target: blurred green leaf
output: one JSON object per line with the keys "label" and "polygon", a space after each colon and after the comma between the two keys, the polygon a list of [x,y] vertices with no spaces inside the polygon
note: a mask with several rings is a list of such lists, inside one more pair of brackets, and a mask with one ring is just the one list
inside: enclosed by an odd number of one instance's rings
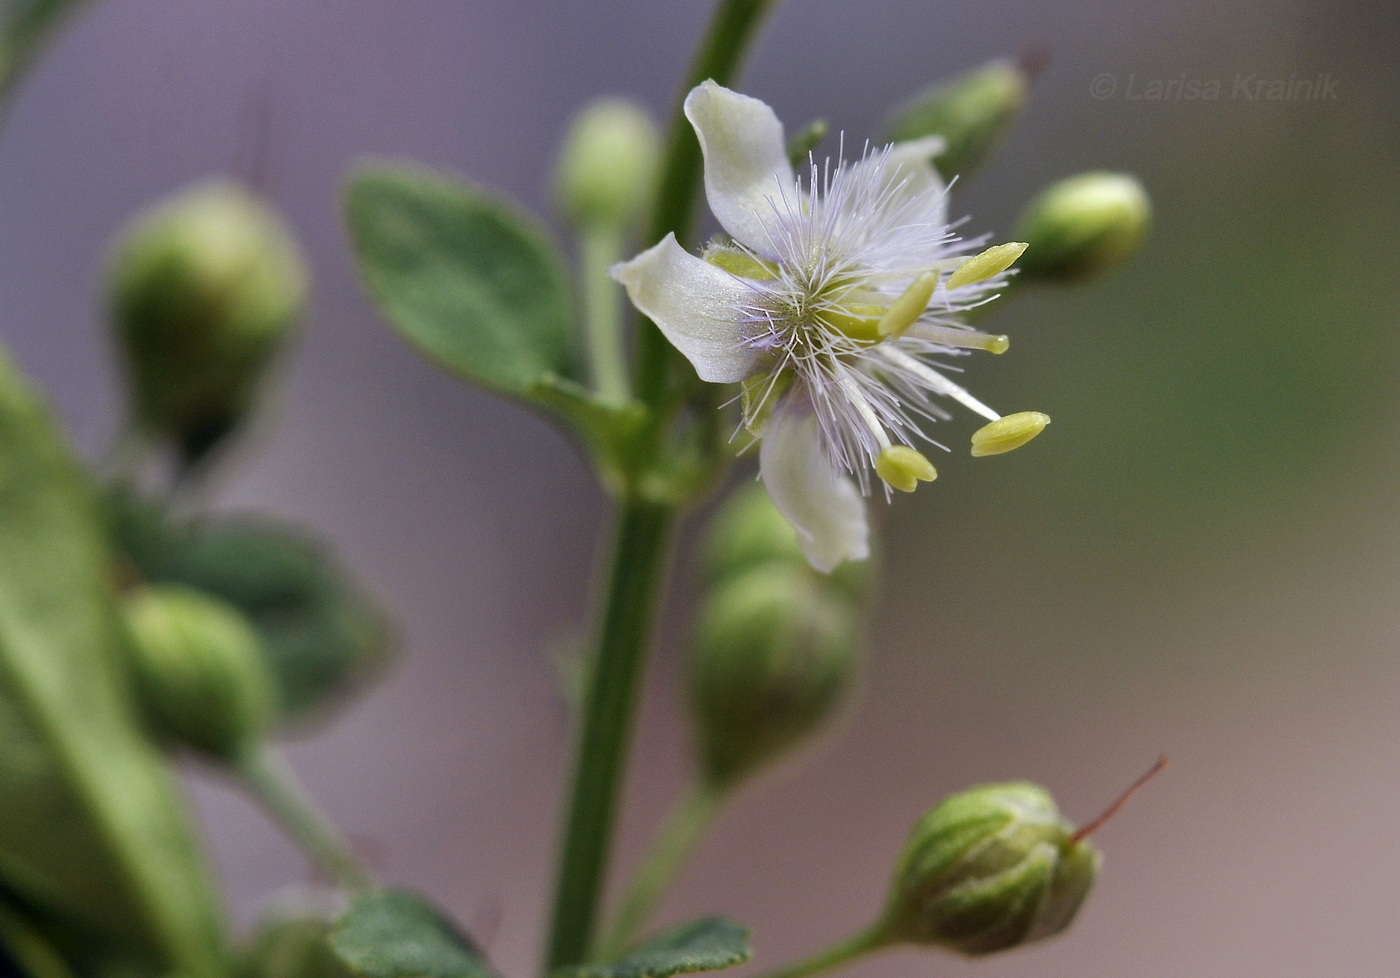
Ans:
{"label": "blurred green leaf", "polygon": [[243,518],[210,518],[179,523],[153,503],[118,488],[108,495],[108,516],[115,542],[130,560],[136,573],[149,584],[176,583],[199,589],[234,606],[246,616],[258,632],[278,686],[283,719],[297,720],[329,705],[350,691],[382,662],[388,647],[388,629],[384,617],[338,568],[324,548],[299,530],[268,521]]}
{"label": "blurred green leaf", "polygon": [[421,353],[464,378],[504,394],[528,399],[531,387],[545,374],[577,377],[572,310],[564,264],[548,235],[534,220],[506,201],[452,179],[410,168],[378,165],[361,169],[351,177],[345,196],[347,223],[365,287],[393,327]]}
{"label": "blurred green leaf", "polygon": [[0,83],[0,98],[5,95],[32,61],[41,46],[58,27],[62,19],[84,4],[87,0],[9,0],[0,7]]}
{"label": "blurred green leaf", "polygon": [[0,975],[17,975],[23,978],[74,978],[72,969],[57,949],[50,935],[45,934],[17,908],[0,899]]}
{"label": "blurred green leaf", "polygon": [[361,896],[335,926],[330,939],[331,946],[342,962],[362,978],[495,978],[495,972],[472,941],[441,913],[416,896],[398,891],[382,891]]}
{"label": "blurred green leaf", "polygon": [[746,962],[752,957],[747,930],[733,921],[713,916],[682,925],[642,945],[614,964],[561,969],[555,974],[561,978],[666,978],[674,975],[719,970]]}
{"label": "blurred green leaf", "polygon": [[222,973],[221,935],[215,903],[177,787],[156,750],[141,733],[122,668],[121,634],[111,591],[112,574],[98,510],[84,478],[42,404],[0,354],[0,800],[0,881],[15,903],[65,936],[65,955],[118,958],[137,966],[202,978]]}

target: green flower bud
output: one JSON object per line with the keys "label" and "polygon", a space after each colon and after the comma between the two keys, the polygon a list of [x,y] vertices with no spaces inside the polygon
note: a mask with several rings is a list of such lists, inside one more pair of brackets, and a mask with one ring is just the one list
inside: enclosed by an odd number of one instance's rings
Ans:
{"label": "green flower bud", "polygon": [[856,612],[848,602],[832,599],[823,579],[804,567],[768,563],[730,580],[711,593],[702,607],[691,649],[690,696],[705,778],[713,785],[731,784],[803,741],[831,717],[852,677],[859,632]]}
{"label": "green flower bud", "polygon": [[916,825],[902,855],[882,928],[890,940],[934,945],[974,956],[1003,950],[1059,933],[1070,924],[1095,880],[1102,856],[1090,842],[1076,836],[1074,826],[1062,819],[1049,793],[1027,781],[978,786],[945,799]]}
{"label": "green flower bud", "polygon": [[275,720],[276,685],[264,658],[257,634],[243,616],[231,606],[194,589],[163,584],[134,592],[125,605],[139,695],[155,732],[217,758],[231,760],[267,733]]}
{"label": "green flower bud", "polygon": [[236,426],[248,409],[270,358],[298,325],[307,298],[307,274],[297,246],[279,216],[250,192],[227,180],[211,180],[188,189],[144,213],[116,245],[109,266],[109,304],[124,359],[136,417],[144,427],[172,438],[188,458],[195,459]]}
{"label": "green flower bud", "polygon": [[586,107],[574,121],[560,155],[556,179],[556,194],[564,216],[576,223],[627,226],[636,222],[649,202],[654,183],[659,154],[657,129],[646,112],[634,103],[623,99],[601,99]]}
{"label": "green flower bud", "polygon": [[1002,136],[1020,116],[1028,96],[1030,79],[1021,65],[1011,60],[998,60],[921,91],[895,110],[886,137],[895,142],[940,135],[946,142],[946,149],[934,159],[939,173],[946,177],[968,175],[983,163]]}
{"label": "green flower bud", "polygon": [[[707,581],[717,586],[768,563],[800,568],[809,567],[797,544],[795,531],[773,504],[762,484],[750,482],[736,488],[718,512],[710,526],[703,545],[703,569]],[[862,599],[868,589],[871,561],[845,562],[826,578],[842,595],[856,601]]]}
{"label": "green flower bud", "polygon": [[1144,239],[1150,225],[1151,205],[1145,190],[1136,178],[1125,174],[1089,172],[1060,181],[1043,190],[1022,213],[1015,236],[1030,245],[1018,264],[1023,280],[1081,280],[1118,267],[1134,254]]}

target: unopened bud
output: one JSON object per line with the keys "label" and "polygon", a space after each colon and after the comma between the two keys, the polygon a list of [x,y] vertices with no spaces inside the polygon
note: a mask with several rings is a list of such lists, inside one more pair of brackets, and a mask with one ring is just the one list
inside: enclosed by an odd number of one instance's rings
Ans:
{"label": "unopened bud", "polygon": [[150,430],[171,437],[188,457],[196,457],[240,422],[249,407],[269,359],[299,324],[306,300],[307,276],[299,251],[279,216],[250,192],[227,180],[212,180],[182,192],[145,213],[116,245],[110,260],[109,304],[121,347],[137,420]]}
{"label": "unopened bud", "polygon": [[1019,220],[1016,236],[1030,243],[1018,266],[1025,281],[1084,279],[1114,269],[1131,257],[1142,243],[1150,226],[1151,206],[1145,190],[1136,178],[1125,174],[1090,172],[1062,180],[1045,189],[1028,205]]}
{"label": "unopened bud", "polygon": [[805,563],[792,526],[777,509],[761,484],[751,481],[736,488],[715,516],[707,532],[703,548],[703,563],[706,579],[715,585],[721,585],[767,563],[775,562],[785,566],[800,566]]}
{"label": "unopened bud", "polygon": [[1097,849],[1061,817],[1049,793],[1026,781],[975,787],[945,799],[917,824],[903,853],[882,927],[889,940],[934,945],[975,956],[1003,950],[1057,934],[1069,926],[1090,890],[1102,859]]}
{"label": "unopened bud", "polygon": [[702,607],[691,649],[690,694],[704,775],[711,784],[729,785],[807,739],[829,719],[852,678],[859,629],[856,614],[848,601],[833,600],[826,583],[804,567],[767,564],[731,580],[711,593]]}
{"label": "unopened bud", "polygon": [[561,152],[556,179],[556,195],[564,215],[575,223],[627,226],[636,222],[649,202],[657,166],[659,141],[655,126],[647,113],[633,102],[621,99],[602,99],[587,106],[574,120]]}
{"label": "unopened bud", "polygon": [[946,148],[935,160],[936,169],[945,177],[965,176],[981,165],[999,140],[1021,114],[1029,93],[1029,79],[1021,66],[1010,60],[998,60],[944,82],[933,85],[914,96],[897,109],[887,130],[887,139],[897,142],[939,135],[946,141]]}
{"label": "unopened bud", "polygon": [[243,616],[229,605],[193,589],[171,584],[140,589],[130,597],[125,608],[139,695],[157,733],[220,759],[231,759],[266,734],[274,722],[275,685],[261,650],[259,637]]}

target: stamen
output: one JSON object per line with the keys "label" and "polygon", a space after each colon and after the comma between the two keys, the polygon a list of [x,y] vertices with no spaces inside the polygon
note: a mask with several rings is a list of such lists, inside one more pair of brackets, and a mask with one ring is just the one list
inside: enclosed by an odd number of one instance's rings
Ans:
{"label": "stamen", "polygon": [[792,371],[779,370],[774,372],[755,375],[743,381],[741,389],[741,409],[745,428],[755,436],[760,436],[780,398],[792,382]]}
{"label": "stamen", "polygon": [[885,429],[863,393],[850,377],[844,375],[839,382],[848,402],[859,414],[883,451],[892,447]]}
{"label": "stamen", "polygon": [[994,422],[1000,419],[1000,415],[988,406],[978,400],[966,390],[935,371],[922,362],[898,349],[886,345],[879,348],[890,362],[916,375],[924,385],[935,393],[951,398],[971,410]]}
{"label": "stamen", "polygon": [[993,246],[963,262],[951,275],[945,286],[949,291],[990,278],[1007,269],[1024,253],[1029,244],[1022,242],[1009,242]]}
{"label": "stamen", "polygon": [[971,330],[955,329],[950,327],[927,324],[917,324],[909,331],[909,335],[951,347],[982,350],[999,355],[1008,351],[1010,343],[1007,335],[995,335]]}
{"label": "stamen", "polygon": [[1041,412],[1021,412],[1004,417],[985,426],[973,434],[971,453],[975,458],[1005,453],[1020,447],[1036,437],[1050,422],[1050,418]]}
{"label": "stamen", "polygon": [[903,445],[894,445],[880,452],[874,463],[877,474],[891,487],[904,492],[913,492],[920,481],[932,482],[937,476],[936,470],[929,460],[919,452],[911,447]]}
{"label": "stamen", "polygon": [[739,249],[720,244],[713,244],[706,249],[703,256],[704,260],[741,278],[764,281],[779,278],[779,268],[774,264]]}
{"label": "stamen", "polygon": [[891,305],[878,322],[877,332],[881,337],[897,338],[917,322],[927,308],[930,300],[939,280],[939,272],[929,271],[917,277]]}
{"label": "stamen", "polygon": [[883,316],[886,312],[885,307],[869,304],[848,304],[834,308],[826,309],[820,312],[819,317],[828,327],[856,341],[873,343],[879,341],[883,335],[880,331]]}

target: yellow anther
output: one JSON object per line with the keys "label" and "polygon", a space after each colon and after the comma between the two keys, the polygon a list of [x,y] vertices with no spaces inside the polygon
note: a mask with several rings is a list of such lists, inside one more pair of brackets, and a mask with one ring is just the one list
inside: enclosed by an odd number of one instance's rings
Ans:
{"label": "yellow anther", "polygon": [[877,329],[878,334],[883,337],[896,338],[910,328],[922,315],[927,308],[932,295],[938,284],[939,276],[938,271],[928,271],[917,277],[885,312],[878,322]]}
{"label": "yellow anther", "polygon": [[1029,245],[1022,242],[1008,242],[993,246],[963,262],[950,276],[947,283],[947,289],[951,290],[988,279],[1010,267],[1024,252]]}
{"label": "yellow anther", "polygon": [[993,335],[988,337],[985,348],[987,351],[997,355],[1003,354],[1009,350],[1010,342],[1008,336],[1003,334],[999,335]]}
{"label": "yellow anther", "polygon": [[914,492],[919,482],[931,482],[937,477],[936,470],[929,460],[915,449],[904,445],[895,445],[882,450],[875,460],[875,468],[878,475],[891,487],[904,492]]}
{"label": "yellow anther", "polygon": [[779,268],[772,263],[735,248],[724,245],[713,245],[705,251],[704,260],[737,276],[753,280],[770,280],[778,277]]}
{"label": "yellow anther", "polygon": [[974,457],[980,457],[1005,453],[1020,447],[1034,438],[1049,424],[1051,419],[1043,413],[1031,411],[1008,415],[983,427],[973,434],[971,453]]}
{"label": "yellow anther", "polygon": [[878,328],[886,311],[885,307],[868,304],[852,304],[848,303],[839,308],[823,310],[820,314],[821,320],[829,327],[854,340],[873,343],[877,342],[883,337]]}

